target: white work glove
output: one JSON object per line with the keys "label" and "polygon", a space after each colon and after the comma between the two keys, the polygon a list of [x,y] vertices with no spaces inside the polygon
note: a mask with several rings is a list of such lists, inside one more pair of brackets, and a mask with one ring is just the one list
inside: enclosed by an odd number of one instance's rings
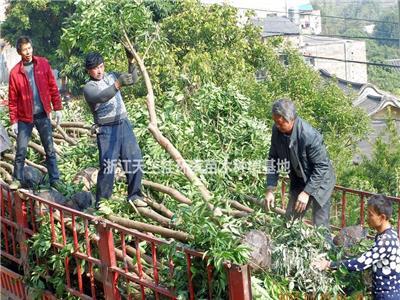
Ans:
{"label": "white work glove", "polygon": [[12,132],[16,135],[18,135],[18,122],[15,123],[11,125]]}
{"label": "white work glove", "polygon": [[55,119],[57,127],[59,125],[60,125],[62,118],[62,112],[60,111],[55,111]]}
{"label": "white work glove", "polygon": [[270,207],[274,207],[274,203],[275,199],[274,193],[271,191],[267,191],[265,195],[264,204],[266,210],[268,211],[272,208]]}
{"label": "white work glove", "polygon": [[305,193],[307,192],[302,191],[298,196],[295,206],[295,210],[297,213],[301,213],[306,209],[309,199],[309,194]]}

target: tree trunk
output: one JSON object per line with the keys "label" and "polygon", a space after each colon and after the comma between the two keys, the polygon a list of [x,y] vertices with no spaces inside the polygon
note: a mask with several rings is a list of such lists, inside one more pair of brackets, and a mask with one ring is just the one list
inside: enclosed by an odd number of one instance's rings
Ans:
{"label": "tree trunk", "polygon": [[[133,260],[134,259],[127,254],[124,258],[123,252],[121,249],[115,248],[114,249],[116,257],[118,260],[127,264],[128,270],[133,271],[138,277],[139,275],[139,271],[137,265],[132,262]],[[152,279],[148,274],[147,275],[143,269],[143,271],[143,278],[148,280],[152,281]]]}
{"label": "tree trunk", "polygon": [[[153,262],[152,257],[142,252],[141,251],[140,255],[143,260],[149,265],[153,266]],[[127,254],[128,254],[133,257],[136,256],[136,248],[133,247],[129,245],[126,245],[126,250]],[[157,260],[157,262],[156,263],[158,268],[160,265],[160,264]]]}
{"label": "tree trunk", "polygon": [[0,161],[0,167],[5,168],[3,169],[8,169],[10,174],[12,174],[14,169],[13,165],[3,161]]}
{"label": "tree trunk", "polygon": [[[245,200],[247,200],[260,207],[264,208],[264,203],[263,199],[259,199],[255,197],[246,195],[241,195],[243,196]],[[277,207],[272,207],[271,210],[276,213],[282,215],[286,214],[285,213],[285,210]]]}
{"label": "tree trunk", "polygon": [[71,132],[75,135],[78,133],[80,134],[87,135],[91,135],[91,134],[90,130],[89,130],[85,128],[71,127],[67,127],[63,129],[68,133]]}
{"label": "tree trunk", "polygon": [[[32,141],[29,141],[28,146],[37,152],[42,156],[45,157],[46,155],[44,148],[40,145]],[[14,138],[16,141],[17,137],[14,133],[10,133],[10,136]],[[55,147],[55,150],[58,155],[60,155],[60,153],[59,149]]]}

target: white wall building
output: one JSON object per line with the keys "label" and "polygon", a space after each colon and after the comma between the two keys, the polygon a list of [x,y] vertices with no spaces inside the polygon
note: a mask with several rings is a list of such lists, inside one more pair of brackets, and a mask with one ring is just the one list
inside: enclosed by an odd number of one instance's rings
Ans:
{"label": "white wall building", "polygon": [[[367,62],[365,41],[349,40],[317,36],[311,36],[303,35],[303,45],[299,50],[316,69],[322,69],[326,70],[337,77],[348,81],[360,83],[368,83],[367,68],[366,64],[353,63],[348,61],[354,61]],[[324,58],[331,58],[329,59],[322,59]]]}
{"label": "white wall building", "polygon": [[300,10],[299,13],[299,23],[295,23],[300,26],[300,30],[302,34],[320,34],[322,31],[322,24],[321,20],[320,11],[318,10],[303,10],[305,11]]}
{"label": "white wall building", "polygon": [[0,39],[0,86],[3,82],[3,84],[8,83],[8,79],[9,73],[11,70],[20,60],[21,59],[16,50],[16,49],[7,43],[2,39]]}
{"label": "white wall building", "polygon": [[321,33],[322,29],[321,19],[319,10],[313,10],[313,8],[309,1],[305,0],[278,0],[276,1],[266,0],[202,0],[202,4],[224,4],[232,6],[238,9],[238,14],[241,21],[244,21],[245,13],[249,10],[253,10],[255,14],[255,18],[258,19],[275,16],[289,18],[299,29],[301,33],[310,34],[317,34]]}
{"label": "white wall building", "polygon": [[5,21],[5,11],[9,1],[5,0],[0,0],[0,23],[4,21]]}

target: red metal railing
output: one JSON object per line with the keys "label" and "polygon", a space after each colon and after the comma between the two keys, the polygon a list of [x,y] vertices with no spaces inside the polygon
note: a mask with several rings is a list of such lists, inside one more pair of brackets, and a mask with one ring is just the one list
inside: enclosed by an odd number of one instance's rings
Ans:
{"label": "red metal railing", "polygon": [[[366,208],[365,201],[373,195],[376,193],[373,193],[359,190],[351,189],[340,186],[335,186],[335,193],[341,194],[341,227],[345,227],[347,225],[346,214],[346,210],[348,202],[348,196],[354,196],[358,200],[359,204],[359,222],[363,227],[365,224],[365,210]],[[397,218],[396,222],[398,235],[400,236],[400,197],[386,196],[395,204],[397,204]],[[394,209],[395,211],[396,206],[394,204]]]}
{"label": "red metal railing", "polygon": [[[69,255],[65,256],[63,263],[65,271],[65,290],[71,294],[82,299],[146,299],[150,294],[156,299],[177,299],[177,291],[174,284],[175,269],[177,265],[182,266],[186,264],[187,274],[186,278],[179,280],[185,280],[187,284],[188,299],[195,299],[200,289],[196,280],[200,268],[207,280],[208,298],[212,300],[213,270],[212,265],[207,265],[207,258],[204,253],[181,246],[175,250],[183,255],[179,257],[162,255],[162,248],[171,244],[165,240],[124,227],[104,219],[92,216],[38,197],[22,190],[17,193],[11,193],[6,185],[0,184],[2,243],[1,255],[16,264],[24,267],[23,274],[31,274],[27,264],[29,251],[26,241],[45,226],[50,227],[51,243],[51,250],[59,254],[69,245],[73,245]],[[234,300],[251,299],[250,274],[248,266],[227,265],[229,298]],[[13,291],[12,287],[1,282],[1,287]],[[36,257],[37,264],[41,264],[41,257]],[[197,274],[192,274],[193,268],[198,268]],[[19,284],[15,289],[20,290]],[[25,295],[19,299],[25,299]]]}
{"label": "red metal railing", "polygon": [[[333,217],[337,217],[339,215],[338,208],[340,208],[340,228],[347,226],[347,218],[348,213],[349,196],[351,199],[351,203],[355,202],[358,203],[359,215],[359,219],[357,223],[363,226],[365,225],[365,220],[366,200],[376,193],[373,193],[364,191],[348,188],[342,186],[336,185],[334,191],[331,201],[337,197],[340,197],[340,203],[332,203],[331,213],[333,209],[334,214],[335,213]],[[398,235],[400,236],[400,197],[386,196],[388,198],[393,201],[394,207],[394,212],[397,204],[397,218],[396,222],[397,230]],[[286,208],[285,203],[285,199],[287,196],[286,189],[287,191],[287,185],[284,179],[281,182],[281,200],[282,198],[281,206],[284,210]],[[331,226],[333,222],[331,215]]]}
{"label": "red metal railing", "polygon": [[5,268],[1,268],[0,271],[0,277],[1,281],[0,282],[1,286],[4,290],[9,291],[6,296],[13,297],[17,297],[15,298],[20,299],[24,298],[25,294],[25,290],[23,282],[22,277],[21,275],[14,272]]}
{"label": "red metal railing", "polygon": [[[1,256],[22,268],[24,274],[31,274],[27,264],[29,249],[25,241],[40,230],[41,226],[49,226],[51,230],[51,246],[53,251],[60,252],[68,245],[73,245],[70,254],[64,258],[65,278],[65,289],[72,294],[83,299],[135,299],[139,298],[144,299],[151,293],[155,299],[165,298],[176,299],[178,294],[174,284],[174,273],[177,266],[186,268],[187,275],[185,279],[188,299],[195,299],[198,288],[196,278],[191,268],[203,264],[202,274],[207,278],[207,297],[212,300],[213,268],[203,260],[203,253],[182,246],[176,249],[181,254],[180,258],[164,256],[161,249],[170,242],[116,224],[63,206],[35,196],[23,190],[19,193],[11,193],[6,185],[0,184],[1,230],[2,239]],[[351,203],[358,202],[360,222],[364,226],[365,218],[365,202],[373,193],[336,186],[333,198],[338,199],[333,205],[340,227],[348,225],[347,207]],[[251,288],[250,271],[248,266],[234,266],[228,266],[228,277],[229,299],[251,299]],[[2,266],[0,286],[18,299],[26,299],[26,294],[21,276]],[[397,229],[400,234],[400,197],[388,197],[397,204]],[[281,191],[284,200],[287,187],[283,184]],[[36,257],[37,263],[41,264],[41,257]],[[51,295],[47,294],[42,299],[50,299]]]}

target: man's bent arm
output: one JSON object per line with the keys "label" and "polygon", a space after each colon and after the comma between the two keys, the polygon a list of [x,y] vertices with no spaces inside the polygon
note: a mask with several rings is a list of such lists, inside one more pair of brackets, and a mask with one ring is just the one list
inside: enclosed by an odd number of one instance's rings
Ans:
{"label": "man's bent arm", "polygon": [[104,103],[113,98],[118,91],[117,87],[113,84],[106,88],[100,91],[98,89],[96,86],[89,83],[85,86],[83,91],[85,99],[90,103]]}

